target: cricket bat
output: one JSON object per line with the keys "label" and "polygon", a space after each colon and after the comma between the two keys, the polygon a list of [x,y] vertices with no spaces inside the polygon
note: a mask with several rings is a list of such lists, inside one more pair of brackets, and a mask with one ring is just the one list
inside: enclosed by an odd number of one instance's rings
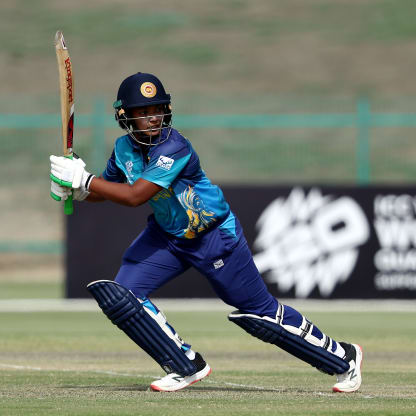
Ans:
{"label": "cricket bat", "polygon": [[[73,154],[73,134],[74,112],[74,98],[73,79],[72,66],[68,49],[65,43],[64,37],[62,31],[57,31],[55,37],[55,45],[59,74],[60,99],[62,126],[63,153],[65,157],[72,158]],[[64,209],[65,214],[69,215],[73,213],[73,208],[72,193],[65,202]]]}

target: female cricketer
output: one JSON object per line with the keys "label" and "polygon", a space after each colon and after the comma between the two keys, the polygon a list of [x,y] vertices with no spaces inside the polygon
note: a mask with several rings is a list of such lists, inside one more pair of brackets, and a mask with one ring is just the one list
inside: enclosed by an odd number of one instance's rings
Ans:
{"label": "female cricketer", "polygon": [[359,345],[336,341],[323,333],[310,321],[294,309],[277,301],[268,291],[254,263],[240,224],[227,203],[220,188],[212,184],[201,167],[199,158],[188,139],[172,127],[171,98],[158,78],[151,74],[139,72],[126,78],[120,85],[114,106],[116,120],[126,134],[116,140],[112,154],[102,175],[98,178],[86,171],[82,159],[51,156],[51,191],[57,199],[65,200],[72,191],[75,200],[96,201],[108,200],[134,208],[147,202],[153,207],[153,214],[149,217],[147,226],[125,251],[120,269],[114,280],[102,280],[89,283],[88,289],[109,319],[122,330],[160,365],[167,375],[153,382],[150,387],[156,391],[174,391],[182,389],[211,374],[211,369],[201,355],[184,342],[149,298],[151,293],[190,267],[194,267],[208,279],[218,297],[238,310],[229,314],[228,319],[259,339],[274,344],[323,372],[337,377],[333,392],[355,392],[361,385],[362,350]]}

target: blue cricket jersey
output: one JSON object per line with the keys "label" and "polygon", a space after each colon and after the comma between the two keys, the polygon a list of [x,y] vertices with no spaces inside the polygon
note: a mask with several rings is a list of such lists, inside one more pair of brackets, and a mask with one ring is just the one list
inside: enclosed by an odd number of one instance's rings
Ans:
{"label": "blue cricket jersey", "polygon": [[219,224],[223,230],[235,236],[235,219],[219,187],[211,183],[201,167],[198,155],[192,147],[190,142],[176,130],[172,128],[168,140],[156,146],[150,146],[148,154],[144,155],[140,147],[130,136],[126,135],[117,139],[111,156],[102,175],[105,180],[115,182],[132,184],[140,178],[154,183],[164,188],[148,201],[153,209],[156,221],[164,231],[177,237],[188,239],[194,238],[210,228]]}

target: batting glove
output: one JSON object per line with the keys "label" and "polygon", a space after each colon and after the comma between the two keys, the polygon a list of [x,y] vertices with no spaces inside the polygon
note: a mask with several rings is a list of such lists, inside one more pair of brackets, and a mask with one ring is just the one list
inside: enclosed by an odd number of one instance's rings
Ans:
{"label": "batting glove", "polygon": [[59,185],[58,183],[51,181],[51,190],[50,195],[54,200],[59,201],[65,201],[70,196],[72,191],[73,200],[82,201],[86,199],[90,193],[90,192],[81,187],[73,190],[73,189]]}
{"label": "batting glove", "polygon": [[90,193],[89,191],[82,187],[78,188],[73,190],[73,199],[77,201],[82,201],[86,199]]}
{"label": "batting glove", "polygon": [[58,183],[51,181],[51,188],[50,195],[54,200],[59,201],[65,201],[71,193],[72,191],[71,189],[60,185]]}
{"label": "batting glove", "polygon": [[51,172],[50,177],[53,182],[65,187],[77,189],[81,187],[87,191],[91,182],[95,175],[90,173],[85,170],[85,163],[79,158],[75,158],[73,159],[51,155],[50,157],[51,167]]}

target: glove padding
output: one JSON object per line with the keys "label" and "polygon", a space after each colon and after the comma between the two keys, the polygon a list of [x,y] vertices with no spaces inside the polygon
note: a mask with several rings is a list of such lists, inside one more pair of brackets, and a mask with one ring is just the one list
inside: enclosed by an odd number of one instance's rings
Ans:
{"label": "glove padding", "polygon": [[50,195],[54,200],[59,201],[64,201],[68,198],[72,191],[71,188],[69,188],[62,186],[55,182],[51,181],[51,188]]}
{"label": "glove padding", "polygon": [[81,187],[73,190],[73,189],[63,186],[62,186],[55,182],[51,181],[51,192],[50,194],[53,199],[57,201],[65,201],[70,196],[72,191],[74,201],[82,201],[86,199],[90,193],[90,192]]}
{"label": "glove padding", "polygon": [[50,157],[51,167],[51,172],[50,177],[53,182],[65,187],[77,189],[83,187],[87,191],[91,181],[94,176],[85,170],[85,163],[79,158],[75,158],[73,159],[51,155]]}
{"label": "glove padding", "polygon": [[77,201],[82,201],[86,199],[90,193],[89,191],[82,187],[78,188],[73,190],[73,199]]}

